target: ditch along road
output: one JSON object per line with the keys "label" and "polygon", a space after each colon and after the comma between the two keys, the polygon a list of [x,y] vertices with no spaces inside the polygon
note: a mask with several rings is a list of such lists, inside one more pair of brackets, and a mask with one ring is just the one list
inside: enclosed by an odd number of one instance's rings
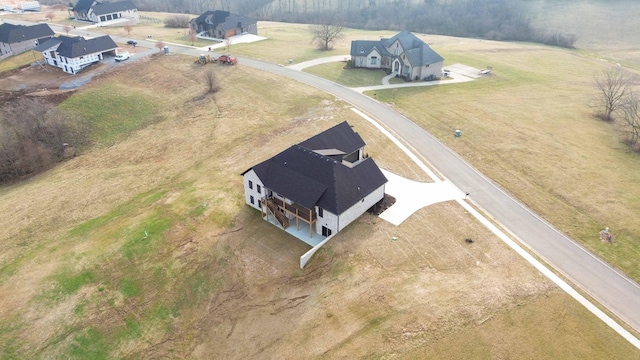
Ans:
{"label": "ditch along road", "polygon": [[[409,119],[383,104],[349,88],[316,76],[279,65],[248,58],[239,58],[239,66],[247,66],[292,79],[319,89],[345,101],[382,124],[429,163],[443,176],[469,195],[469,199],[492,219],[497,222],[521,243],[637,332],[640,332],[640,286],[635,282],[578,244],[510,195],[464,160],[456,153]],[[199,56],[203,51],[193,47],[168,43],[171,52],[193,56]],[[70,32],[77,35],[98,36],[104,35],[92,32],[88,29],[75,29]],[[154,40],[139,40],[137,46],[155,48]],[[131,38],[111,36],[117,42],[124,43]],[[56,31],[60,31],[61,27],[52,27]],[[212,52],[213,57],[220,54]]]}

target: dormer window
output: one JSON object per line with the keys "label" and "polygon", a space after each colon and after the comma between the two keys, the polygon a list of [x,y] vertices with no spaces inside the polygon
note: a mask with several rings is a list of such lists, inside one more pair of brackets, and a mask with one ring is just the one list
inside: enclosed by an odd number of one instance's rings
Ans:
{"label": "dormer window", "polygon": [[359,51],[360,51],[361,54],[365,52],[364,49],[364,47],[361,47]]}

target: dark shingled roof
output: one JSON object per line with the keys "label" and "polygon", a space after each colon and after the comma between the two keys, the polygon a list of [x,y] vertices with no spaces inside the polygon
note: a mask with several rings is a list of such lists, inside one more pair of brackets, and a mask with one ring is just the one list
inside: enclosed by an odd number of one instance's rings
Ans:
{"label": "dark shingled roof", "polygon": [[441,56],[431,49],[429,45],[424,42],[408,31],[402,31],[389,39],[383,39],[382,42],[386,47],[390,47],[398,39],[411,65],[414,66],[420,66],[440,62],[444,60]]}
{"label": "dark shingled roof", "polygon": [[354,40],[351,44],[351,50],[350,54],[353,56],[363,56],[369,54],[374,48],[379,52],[381,56],[391,56],[391,53],[382,45],[381,41],[363,40]]}
{"label": "dark shingled roof", "polygon": [[38,24],[30,26],[20,25],[15,25],[7,23],[0,24],[0,42],[10,44],[30,40],[34,40],[52,36],[55,34],[48,24]]}
{"label": "dark shingled roof", "polygon": [[[321,155],[306,147],[302,144],[338,144],[333,148],[351,148],[356,145],[355,137],[359,138],[364,146],[362,139],[345,122],[313,137],[298,145],[293,146],[271,158],[251,168],[262,181],[264,186],[305,207],[312,208],[316,205],[333,213],[340,214],[369,194],[388,181],[371,158],[366,158],[353,167],[349,167],[329,157]],[[346,147],[336,143],[340,139],[344,139],[347,143]]]}
{"label": "dark shingled roof", "polygon": [[78,13],[82,13],[86,14],[91,7],[95,0],[78,0],[75,6],[74,7],[74,11]]}
{"label": "dark shingled roof", "polygon": [[35,48],[32,50],[41,52],[46,50],[59,44],[63,41],[58,38],[51,38],[35,47]]}
{"label": "dark shingled roof", "polygon": [[340,150],[346,154],[349,154],[365,146],[366,145],[364,141],[357,133],[353,131],[348,123],[345,121],[325,131],[306,140],[299,144],[305,148],[313,150],[334,149]]}
{"label": "dark shingled roof", "polygon": [[54,39],[52,39],[33,49],[39,51],[44,51],[56,45],[56,41],[59,45],[57,51],[61,57],[74,58],[99,52],[103,52],[115,49],[119,46],[107,35],[99,37],[90,39],[85,39],[82,37],[74,37],[60,36]]}
{"label": "dark shingled roof", "polygon": [[225,19],[231,14],[227,11],[218,10],[212,11],[211,10],[205,12],[193,20],[197,24],[208,23],[206,24],[216,25],[225,21]]}
{"label": "dark shingled roof", "polygon": [[119,12],[124,11],[137,9],[133,2],[129,0],[124,1],[112,2],[108,2],[97,4],[93,7],[93,11],[97,16]]}

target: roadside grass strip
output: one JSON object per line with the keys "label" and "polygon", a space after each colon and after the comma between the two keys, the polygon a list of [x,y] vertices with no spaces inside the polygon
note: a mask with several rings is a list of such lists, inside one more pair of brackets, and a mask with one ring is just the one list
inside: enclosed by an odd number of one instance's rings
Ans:
{"label": "roadside grass strip", "polygon": [[[455,198],[454,200],[459,204],[508,246],[540,272],[588,310],[635,347],[640,349],[640,340],[637,338],[578,292],[571,286],[530,254],[485,217],[462,198]],[[373,119],[360,111],[356,109],[352,108],[354,112],[375,126],[379,129],[405,152],[412,160],[436,182],[441,182],[443,181],[430,170],[424,163],[396,138]]]}

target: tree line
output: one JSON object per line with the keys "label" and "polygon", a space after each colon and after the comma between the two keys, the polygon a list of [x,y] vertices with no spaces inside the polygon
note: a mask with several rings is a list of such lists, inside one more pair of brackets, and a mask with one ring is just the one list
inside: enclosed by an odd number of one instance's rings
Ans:
{"label": "tree line", "polygon": [[[175,0],[171,1],[159,0],[134,0],[140,11],[150,11],[192,14],[200,14],[209,10],[224,10],[265,21],[276,21],[315,24],[323,22],[357,29],[376,30],[405,30],[422,33],[507,41],[524,41],[571,48],[578,39],[575,35],[556,32],[547,32],[542,29],[534,29],[531,24],[531,7],[529,2],[522,0]],[[43,4],[60,3],[64,0],[41,0]]]}

